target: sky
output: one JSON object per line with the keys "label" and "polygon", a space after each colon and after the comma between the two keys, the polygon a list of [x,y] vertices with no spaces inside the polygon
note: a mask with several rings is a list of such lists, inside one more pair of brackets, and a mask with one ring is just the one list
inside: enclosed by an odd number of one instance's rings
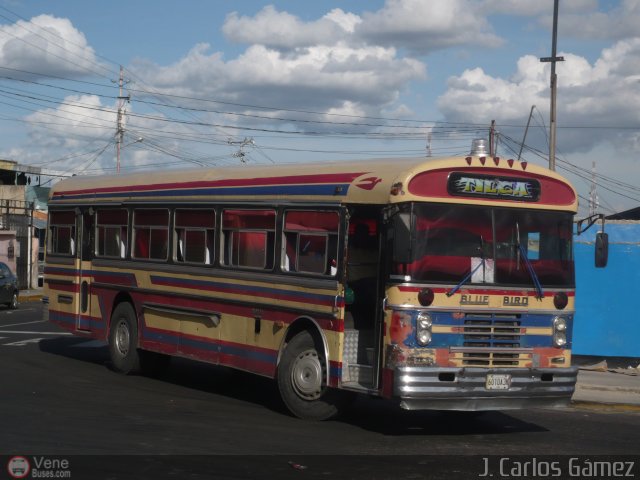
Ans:
{"label": "sky", "polygon": [[[497,155],[547,166],[549,146],[550,65],[538,59],[551,56],[553,0],[447,0],[259,1],[155,0],[92,2],[84,0],[0,0],[0,158],[42,168],[50,182],[68,175],[116,173],[118,124],[122,133],[119,165],[121,173],[246,164],[253,165],[379,158],[467,155],[473,138],[488,138],[492,120],[498,136]],[[640,0],[560,0],[557,52],[565,61],[557,63],[557,171],[571,179],[580,196],[580,215],[588,215],[592,178],[596,179],[599,211],[607,214],[640,206]],[[118,83],[122,66],[123,89]]]}

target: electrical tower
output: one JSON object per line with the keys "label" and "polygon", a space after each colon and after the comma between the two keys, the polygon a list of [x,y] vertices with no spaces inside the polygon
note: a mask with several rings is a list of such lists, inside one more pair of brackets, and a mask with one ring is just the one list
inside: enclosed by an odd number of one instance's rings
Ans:
{"label": "electrical tower", "polygon": [[242,141],[233,141],[230,139],[228,139],[228,145],[239,145],[238,151],[233,153],[231,157],[239,158],[241,163],[246,163],[245,158],[246,154],[243,150],[243,148],[249,145],[254,146],[255,142],[253,138],[249,138],[245,137]]}
{"label": "electrical tower", "polygon": [[117,158],[116,171],[119,175],[120,171],[120,157],[122,146],[124,140],[125,124],[126,106],[130,101],[130,95],[123,95],[123,86],[129,81],[125,81],[124,74],[124,70],[122,66],[120,66],[120,70],[118,82],[119,87],[118,104],[116,134],[115,136],[116,140],[116,154]]}

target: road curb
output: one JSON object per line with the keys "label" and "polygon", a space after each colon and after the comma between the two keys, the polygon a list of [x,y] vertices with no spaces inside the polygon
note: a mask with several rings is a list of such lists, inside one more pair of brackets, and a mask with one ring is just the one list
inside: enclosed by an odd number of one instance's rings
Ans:
{"label": "road curb", "polygon": [[638,412],[640,413],[640,405],[629,404],[611,403],[576,400],[572,400],[570,406],[577,409],[599,411],[607,411],[615,413],[617,412],[621,413]]}

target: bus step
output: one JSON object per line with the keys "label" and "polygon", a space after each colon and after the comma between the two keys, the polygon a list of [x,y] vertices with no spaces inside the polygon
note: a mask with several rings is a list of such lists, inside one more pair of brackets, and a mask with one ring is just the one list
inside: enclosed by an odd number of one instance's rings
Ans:
{"label": "bus step", "polygon": [[344,334],[344,342],[343,363],[352,364],[373,364],[373,331],[369,330],[365,330],[345,329]]}
{"label": "bus step", "polygon": [[343,370],[343,384],[351,385],[354,384],[364,387],[370,387],[373,383],[373,367],[369,365],[355,364],[348,364],[346,372]]}

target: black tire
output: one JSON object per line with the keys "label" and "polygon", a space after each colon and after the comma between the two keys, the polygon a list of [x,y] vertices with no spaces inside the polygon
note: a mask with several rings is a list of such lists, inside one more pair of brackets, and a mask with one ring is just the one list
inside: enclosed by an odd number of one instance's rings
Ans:
{"label": "black tire", "polygon": [[13,292],[12,296],[11,301],[7,303],[8,308],[14,310],[18,308],[18,294],[17,292]]}
{"label": "black tire", "polygon": [[277,382],[281,397],[286,406],[292,414],[301,419],[318,421],[333,418],[341,412],[348,402],[348,396],[326,386],[327,374],[325,366],[326,365],[323,352],[319,351],[311,334],[307,331],[303,331],[294,336],[284,350],[277,372]]}
{"label": "black tire", "polygon": [[135,311],[130,303],[125,302],[117,305],[112,314],[111,318],[109,338],[109,349],[112,366],[115,371],[125,374],[132,374],[140,372],[140,358],[137,347],[138,337],[138,332],[137,317]]}
{"label": "black tire", "polygon": [[139,350],[138,354],[140,361],[140,370],[144,375],[152,377],[158,377],[165,373],[170,364],[171,356],[161,353],[143,350]]}

